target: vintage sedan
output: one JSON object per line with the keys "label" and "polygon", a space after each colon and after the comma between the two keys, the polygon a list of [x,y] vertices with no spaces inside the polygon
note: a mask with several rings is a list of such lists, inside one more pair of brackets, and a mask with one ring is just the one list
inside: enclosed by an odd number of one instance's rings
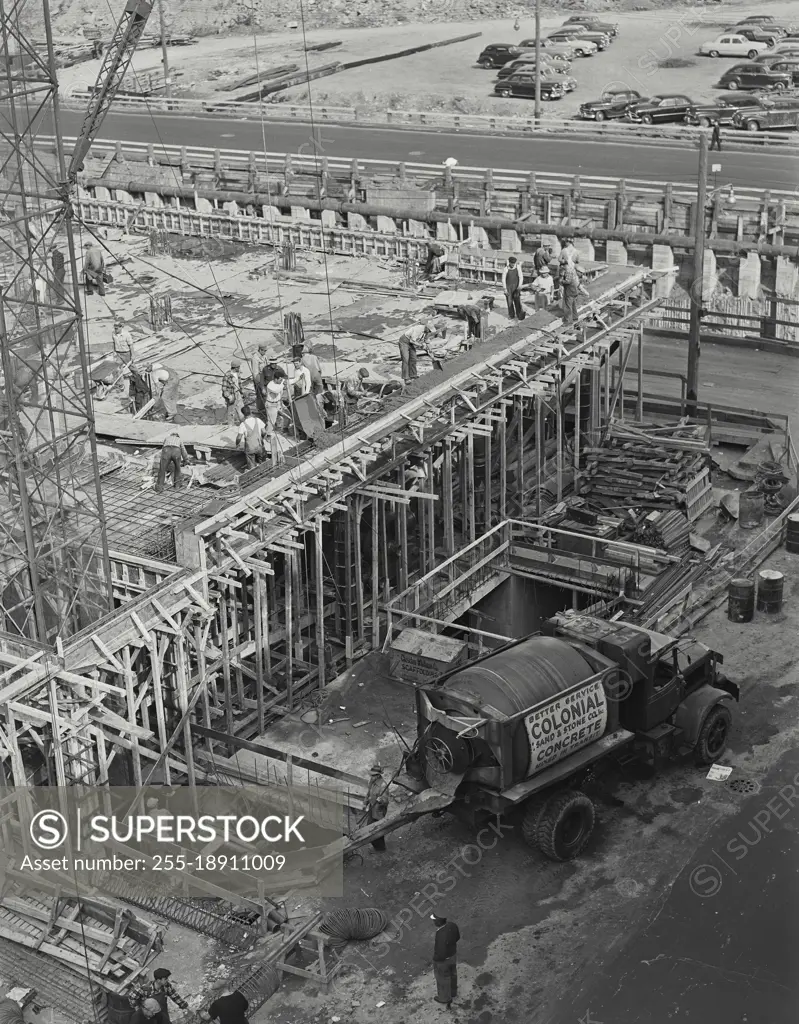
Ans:
{"label": "vintage sedan", "polygon": [[618,36],[618,24],[602,21],[600,16],[588,14],[570,16],[564,23],[564,27],[571,24],[585,24],[593,31],[598,31],[606,33],[613,37]]}
{"label": "vintage sedan", "polygon": [[737,111],[745,109],[756,110],[762,107],[762,101],[755,96],[734,94],[721,97],[711,103],[695,104],[685,116],[685,124],[707,128],[717,122],[723,127],[731,126],[733,118]]}
{"label": "vintage sedan", "polygon": [[578,118],[599,121],[622,118],[631,104],[645,99],[635,90],[610,89],[605,91],[599,99],[585,102],[579,107]]}
{"label": "vintage sedan", "polygon": [[[494,94],[503,97],[521,97],[535,99],[535,74],[520,72],[516,74],[497,82],[494,87]],[[554,75],[541,78],[540,92],[542,100],[561,100],[567,91],[561,80],[562,75]]]}
{"label": "vintage sedan", "polygon": [[754,60],[759,55],[770,48],[766,43],[753,41],[741,35],[730,33],[724,33],[712,41],[701,44],[698,51],[700,55],[704,55],[714,58],[721,56],[746,57],[750,60]]}
{"label": "vintage sedan", "polygon": [[755,90],[759,89],[778,90],[790,88],[792,84],[792,75],[785,72],[774,71],[770,65],[753,62],[734,65],[724,73],[717,84],[718,88],[731,90],[746,89]]}
{"label": "vintage sedan", "polygon": [[644,99],[630,105],[625,114],[625,118],[630,121],[647,124],[675,122],[682,122],[694,104],[690,98],[681,94],[660,94],[648,99]]}

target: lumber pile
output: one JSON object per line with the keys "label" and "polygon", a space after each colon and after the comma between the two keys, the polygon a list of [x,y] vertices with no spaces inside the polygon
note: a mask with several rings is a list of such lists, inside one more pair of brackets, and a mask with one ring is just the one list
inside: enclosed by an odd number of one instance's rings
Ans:
{"label": "lumber pile", "polygon": [[713,501],[708,464],[710,451],[705,428],[682,420],[672,426],[646,427],[612,423],[602,446],[584,449],[585,467],[580,493],[601,499],[605,505],[628,505],[651,509],[683,509],[692,521]]}
{"label": "lumber pile", "polygon": [[636,542],[678,555],[687,553],[690,547],[690,525],[687,514],[677,509],[668,511],[653,511],[636,522],[633,532],[633,538]]}

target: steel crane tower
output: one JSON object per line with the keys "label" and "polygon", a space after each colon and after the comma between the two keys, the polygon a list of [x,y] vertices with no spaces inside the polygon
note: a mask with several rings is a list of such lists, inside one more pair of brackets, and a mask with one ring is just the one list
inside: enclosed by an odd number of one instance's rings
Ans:
{"label": "steel crane tower", "polygon": [[[106,54],[75,154],[65,154],[60,134],[58,89],[49,0],[0,0],[0,392],[0,635],[51,646],[93,623],[112,609],[112,583],[103,508],[73,226],[73,202],[76,177],[130,61],[152,7],[150,0],[129,0]],[[56,136],[54,155],[35,145],[39,132]]]}

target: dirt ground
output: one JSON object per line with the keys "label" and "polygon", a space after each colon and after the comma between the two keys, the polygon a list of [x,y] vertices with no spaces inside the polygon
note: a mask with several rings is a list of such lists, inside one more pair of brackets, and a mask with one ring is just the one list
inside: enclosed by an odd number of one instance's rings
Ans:
{"label": "dirt ground", "polygon": [[[303,37],[296,31],[252,37],[203,38],[195,46],[170,49],[170,66],[176,74],[176,94],[196,97],[214,95],[230,100],[232,93],[217,91],[267,67],[295,63],[302,69],[396,51],[418,43],[421,32],[431,42],[480,31],[483,37],[376,65],[357,68],[284,91],[277,102],[299,103],[311,98],[320,117],[322,105],[388,109],[529,115],[532,101],[495,99],[492,92],[496,73],[477,68],[475,62],[482,47],[492,42],[514,42],[534,35],[534,21],[525,15],[515,31],[513,18],[360,29],[331,29],[314,31],[307,42],[342,41],[342,46],[306,58]],[[697,57],[697,47],[749,12],[752,5],[739,3],[665,7],[655,10],[612,11],[612,19],[620,25],[619,36],[606,51],[574,62],[571,72],[579,84],[563,101],[543,105],[545,115],[558,118],[573,116],[582,102],[595,97],[608,87],[632,88],[647,96],[660,92],[682,92],[698,100],[712,99],[720,73],[736,60]],[[99,69],[99,61],[90,61],[60,72],[61,88],[91,86]],[[160,70],[160,52],[151,49],[138,52],[132,67],[142,77]],[[756,9],[785,18],[797,17],[797,0],[777,0],[758,5]],[[566,7],[541,19],[545,33],[563,22]]]}

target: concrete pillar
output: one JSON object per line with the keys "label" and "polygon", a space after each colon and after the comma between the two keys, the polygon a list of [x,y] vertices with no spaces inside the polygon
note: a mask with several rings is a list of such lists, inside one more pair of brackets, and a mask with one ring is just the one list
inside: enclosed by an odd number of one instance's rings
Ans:
{"label": "concrete pillar", "polygon": [[459,241],[456,229],[454,227],[450,222],[437,222],[436,227],[436,238],[440,241],[455,242]]}
{"label": "concrete pillar", "polygon": [[491,248],[489,237],[485,229],[472,223],[469,227],[469,243],[481,248]]}
{"label": "concrete pillar", "polygon": [[460,252],[458,249],[452,249],[446,254],[445,273],[447,279],[457,280],[459,276]]}
{"label": "concrete pillar", "polygon": [[713,295],[718,285],[717,264],[715,253],[710,249],[706,249],[704,256],[702,293],[704,301],[707,302]]}
{"label": "concrete pillar", "polygon": [[514,230],[501,229],[501,242],[500,247],[502,251],[511,252],[522,252],[522,247],[521,240],[518,234]]}
{"label": "concrete pillar", "polygon": [[606,244],[606,260],[608,264],[615,265],[627,265],[628,261],[627,251],[623,242],[616,240],[608,240]]}
{"label": "concrete pillar", "polygon": [[117,202],[128,204],[135,204],[131,194],[123,190],[119,190],[114,190],[114,197]]}
{"label": "concrete pillar", "polygon": [[283,214],[279,208],[271,206],[264,206],[262,214],[263,219],[270,223],[273,221],[276,223],[283,221],[285,218]]}
{"label": "concrete pillar", "polygon": [[396,223],[393,218],[387,216],[377,215],[377,231],[384,234],[392,234],[397,232],[397,228]]}
{"label": "concrete pillar", "polygon": [[223,202],[222,208],[223,212],[227,214],[231,217],[237,217],[239,214],[239,205],[234,201]]}
{"label": "concrete pillar", "polygon": [[161,196],[156,193],[149,192],[145,192],[145,202],[148,207],[163,207],[163,202]]}
{"label": "concrete pillar", "polygon": [[799,296],[799,265],[789,257],[778,256],[776,262],[775,293],[777,297],[795,299]]}
{"label": "concrete pillar", "polygon": [[349,230],[356,231],[369,231],[370,229],[367,221],[361,214],[349,212],[347,215],[347,225]]}
{"label": "concrete pillar", "polygon": [[94,190],[95,197],[98,201],[107,202],[111,202],[111,193],[108,188],[101,186],[96,186]]}
{"label": "concrete pillar", "polygon": [[737,293],[740,298],[759,298],[761,278],[761,258],[756,252],[750,252],[739,260],[738,284]]}
{"label": "concrete pillar", "polygon": [[195,197],[195,204],[197,212],[204,214],[209,214],[213,212],[214,208],[212,203],[210,200],[200,197]]}
{"label": "concrete pillar", "polygon": [[310,211],[302,207],[296,206],[291,206],[291,219],[294,221],[310,221],[311,219]]}
{"label": "concrete pillar", "polygon": [[[674,254],[671,246],[655,244],[652,248],[652,270],[668,270],[675,266]],[[666,297],[671,294],[677,274],[673,273],[660,278],[655,281],[653,295],[659,297]]]}
{"label": "concrete pillar", "polygon": [[574,241],[575,248],[581,260],[595,262],[595,250],[593,242],[590,239],[577,237]]}
{"label": "concrete pillar", "polygon": [[337,220],[335,210],[321,210],[321,223],[324,228],[333,228],[337,227]]}
{"label": "concrete pillar", "polygon": [[429,237],[429,231],[426,223],[410,219],[407,221],[407,234],[413,237],[420,238],[425,238]]}
{"label": "concrete pillar", "polygon": [[542,234],[542,244],[551,248],[554,256],[558,257],[562,247],[561,242],[559,237],[555,235]]}

